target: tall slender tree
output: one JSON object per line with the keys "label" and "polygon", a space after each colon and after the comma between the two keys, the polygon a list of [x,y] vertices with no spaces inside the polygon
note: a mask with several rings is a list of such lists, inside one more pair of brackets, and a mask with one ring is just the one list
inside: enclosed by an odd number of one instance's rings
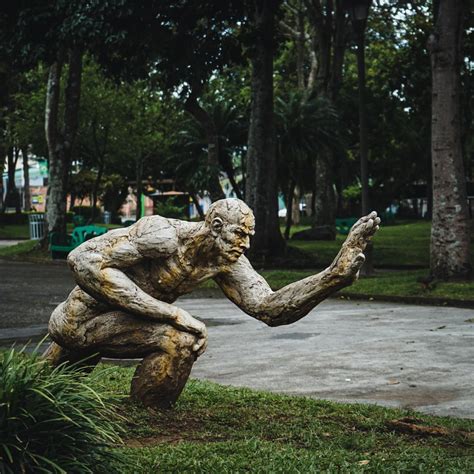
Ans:
{"label": "tall slender tree", "polygon": [[68,70],[64,104],[64,119],[60,120],[60,91],[61,75],[64,60],[61,51],[56,61],[50,66],[47,91],[45,113],[45,130],[49,155],[49,178],[46,204],[48,232],[57,232],[62,236],[66,236],[66,201],[68,190],[68,180],[73,148],[77,133],[82,71],[82,51],[79,47],[69,50],[68,60]]}
{"label": "tall slender tree", "polygon": [[440,0],[434,2],[435,27],[427,42],[431,57],[432,83],[432,150],[433,208],[430,255],[430,268],[433,276],[440,279],[466,278],[470,275],[469,246],[470,238],[466,192],[466,184],[462,153],[460,105],[460,68],[462,61],[461,49],[463,32],[463,16],[468,2],[461,0]]}
{"label": "tall slender tree", "polygon": [[276,174],[276,159],[273,94],[273,65],[275,17],[279,1],[271,0],[255,0],[253,15],[253,25],[255,37],[255,44],[251,59],[252,67],[251,92],[251,111],[248,144],[247,163],[246,200],[250,207],[254,210],[256,221],[256,232],[252,245],[252,254],[256,256],[271,257],[279,254],[285,249],[285,244],[279,229],[277,185]]}

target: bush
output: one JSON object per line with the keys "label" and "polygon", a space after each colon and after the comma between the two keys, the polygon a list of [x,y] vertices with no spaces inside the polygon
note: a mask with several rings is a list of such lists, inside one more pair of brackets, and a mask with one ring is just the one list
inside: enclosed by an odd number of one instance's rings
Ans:
{"label": "bush", "polygon": [[163,217],[169,218],[182,219],[186,218],[185,206],[180,206],[177,201],[173,198],[169,198],[166,200],[161,202],[157,202],[154,209],[154,213]]}
{"label": "bush", "polygon": [[24,352],[12,349],[0,355],[0,472],[11,473],[29,472],[78,473],[117,472],[111,467],[126,462],[124,456],[110,449],[112,445],[120,442],[118,431],[118,416],[115,412],[111,401],[103,398],[91,387],[92,378],[101,378],[101,370],[86,378],[76,369],[63,366],[53,369],[49,364],[35,356],[27,356]]}

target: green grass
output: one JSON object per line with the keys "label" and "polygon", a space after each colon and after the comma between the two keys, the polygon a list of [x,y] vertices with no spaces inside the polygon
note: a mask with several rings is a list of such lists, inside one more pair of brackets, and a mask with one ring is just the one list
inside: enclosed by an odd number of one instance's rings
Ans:
{"label": "green grass", "polygon": [[[442,299],[474,302],[474,280],[463,282],[433,282],[428,288],[417,280],[427,276],[427,270],[419,270],[391,271],[379,271],[374,277],[366,278],[361,278],[350,286],[343,289],[342,294],[349,296],[366,295],[370,297],[384,296],[395,297],[414,297],[426,299],[428,303],[430,299]],[[258,272],[263,275],[273,289],[277,290],[289,284],[319,272],[321,270],[265,270]],[[214,281],[208,281],[201,286],[207,288],[218,288]]]}
{"label": "green grass", "polygon": [[[126,417],[124,440],[126,447],[117,449],[128,453],[136,462],[136,467],[122,472],[145,473],[156,472],[230,473],[245,472],[265,473],[352,472],[472,472],[474,465],[473,435],[474,421],[448,418],[431,417],[403,410],[387,409],[378,406],[341,404],[299,397],[292,397],[223,386],[195,380],[189,382],[174,410],[165,412],[144,409],[131,403],[127,396],[133,370],[129,368],[118,368],[112,372],[108,372],[101,381],[118,395],[124,395],[119,412]],[[418,425],[443,427],[448,431],[442,436],[424,436],[399,433],[391,427],[390,421],[404,417],[416,418]]]}
{"label": "green grass", "polygon": [[360,295],[358,294],[373,295],[396,296],[412,296],[422,298],[443,298],[474,302],[474,280],[466,282],[434,282],[428,287],[416,280],[427,276],[427,270],[417,270],[415,271],[389,272],[381,273],[375,277],[359,279],[355,284],[343,290],[347,294]]}
{"label": "green grass", "polygon": [[11,225],[0,224],[0,239],[11,239],[16,240],[25,239],[29,239],[29,230],[28,225],[11,224]]}
{"label": "green grass", "polygon": [[51,261],[51,256],[49,251],[39,248],[39,241],[27,240],[11,246],[0,247],[0,258],[11,260],[15,260],[35,262],[42,263]]}
{"label": "green grass", "polygon": [[[29,224],[15,225],[8,225],[0,224],[0,239],[11,239],[15,240],[28,239],[30,238],[29,229]],[[99,223],[94,225],[101,227],[106,227],[110,229],[121,227],[120,225],[112,224],[103,224]],[[71,233],[74,227],[73,224],[67,224],[68,233]]]}
{"label": "green grass", "polygon": [[[391,226],[382,226],[374,238],[374,264],[378,267],[402,267],[406,266],[411,267],[416,266],[429,267],[429,247],[431,223],[426,221],[413,221]],[[332,261],[346,237],[338,234],[335,241],[289,241],[289,245],[304,251],[311,255],[313,266],[326,266]],[[472,252],[474,255],[474,243]]]}

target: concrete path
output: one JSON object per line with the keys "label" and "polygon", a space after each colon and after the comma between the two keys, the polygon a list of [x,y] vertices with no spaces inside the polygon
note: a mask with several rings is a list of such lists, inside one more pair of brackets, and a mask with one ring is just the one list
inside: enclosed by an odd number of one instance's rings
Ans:
{"label": "concrete path", "polygon": [[17,244],[25,240],[0,240],[0,248],[5,247],[12,246]]}
{"label": "concrete path", "polygon": [[[427,307],[371,302],[326,301],[304,319],[290,326],[271,328],[247,316],[226,299],[185,298],[179,301],[179,305],[207,323],[210,341],[208,351],[196,362],[192,376],[220,383],[349,402],[375,403],[387,406],[410,407],[427,413],[474,418],[474,310],[439,307]],[[40,265],[0,262],[0,345],[6,346],[15,340],[37,339],[46,331],[46,323],[53,307],[66,296],[73,283],[65,265]]]}

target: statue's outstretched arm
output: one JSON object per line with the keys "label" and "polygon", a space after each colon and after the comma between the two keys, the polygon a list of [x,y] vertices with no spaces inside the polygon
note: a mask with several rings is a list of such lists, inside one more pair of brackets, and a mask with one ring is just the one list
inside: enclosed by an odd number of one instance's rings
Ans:
{"label": "statue's outstretched arm", "polygon": [[245,312],[271,326],[290,324],[300,319],[309,313],[314,307],[333,293],[351,284],[357,277],[360,269],[365,259],[363,252],[368,242],[377,230],[380,220],[374,212],[359,220],[353,227],[336,258],[330,266],[320,273],[290,284],[277,291],[272,291],[265,279],[254,270],[247,259],[243,256],[230,270],[216,277],[217,282],[227,296]]}

